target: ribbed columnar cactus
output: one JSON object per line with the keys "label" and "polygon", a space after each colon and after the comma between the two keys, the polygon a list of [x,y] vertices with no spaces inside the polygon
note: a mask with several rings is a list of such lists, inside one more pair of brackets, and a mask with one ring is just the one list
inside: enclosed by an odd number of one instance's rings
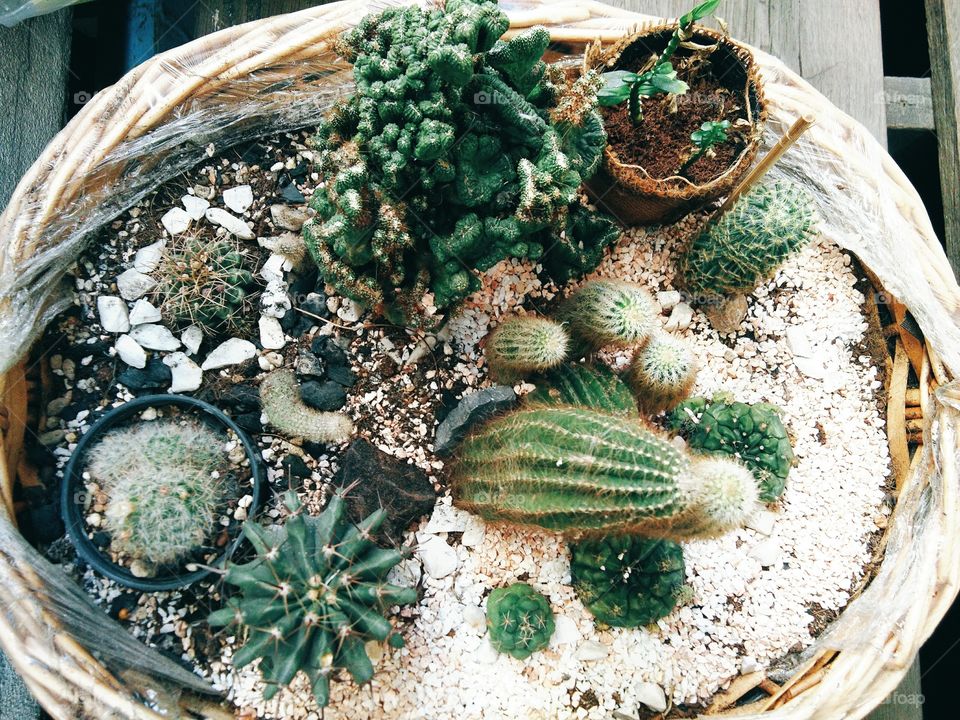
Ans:
{"label": "ribbed columnar cactus", "polygon": [[387,574],[404,556],[400,550],[378,548],[371,539],[387,516],[381,509],[354,526],[347,521],[345,502],[339,494],[333,496],[323,513],[313,518],[305,512],[295,492],[285,494],[285,505],[291,514],[283,525],[266,527],[248,520],[243,528],[257,555],[250,563],[229,565],[223,581],[239,590],[228,599],[225,607],[209,616],[211,626],[232,626],[247,633],[244,644],[232,657],[233,667],[241,668],[260,658],[259,669],[266,684],[264,699],[270,699],[302,670],[309,679],[315,699],[322,708],[329,703],[329,680],[338,669],[346,669],[358,684],[367,683],[375,673],[364,644],[374,639],[401,648],[404,640],[384,614],[391,606],[416,603],[416,590],[386,583]]}
{"label": "ribbed columnar cactus", "polygon": [[624,347],[645,342],[654,331],[659,328],[658,315],[653,299],[644,288],[636,284],[615,280],[594,280],[586,283],[560,305],[555,314],[556,319],[566,323],[572,336],[579,342],[579,350],[587,351],[610,345]]}
{"label": "ribbed columnar cactus", "polygon": [[566,359],[570,343],[569,335],[563,325],[552,320],[530,316],[517,316],[504,321],[488,336],[485,346],[485,354],[491,374],[501,382],[512,382],[531,373],[546,370],[561,363]]}
{"label": "ribbed columnar cactus", "polygon": [[711,224],[692,244],[681,263],[681,274],[688,290],[697,295],[720,296],[751,292],[761,283],[768,279],[787,258],[810,241],[816,232],[817,218],[813,197],[807,189],[795,183],[782,181],[771,185],[759,185],[737,201],[732,208]]}
{"label": "ribbed columnar cactus", "polygon": [[752,512],[758,492],[751,472],[732,460],[718,465],[713,458],[694,460],[636,420],[578,407],[538,407],[522,409],[494,419],[464,441],[451,473],[455,504],[488,520],[537,526],[574,536],[622,533],[671,538],[684,538],[715,535],[737,526]]}
{"label": "ribbed columnar cactus", "polygon": [[630,389],[614,372],[604,365],[589,365],[566,363],[532,379],[536,386],[535,390],[524,396],[524,402],[527,406],[546,405],[578,406],[628,417],[638,417],[638,412],[636,400]]}
{"label": "ribbed columnar cactus", "polygon": [[619,627],[636,627],[650,624],[670,613],[687,592],[683,551],[680,545],[666,540],[620,535],[571,543],[571,579],[578,596],[587,608],[600,622]]}
{"label": "ribbed columnar cactus", "polygon": [[625,374],[625,380],[634,393],[641,411],[652,415],[672,408],[690,393],[696,378],[698,366],[694,349],[688,341],[663,333],[655,333],[644,346],[636,351]]}
{"label": "ribbed columnar cactus", "polygon": [[788,434],[781,420],[778,407],[765,403],[745,404],[720,397],[711,402],[704,398],[694,398],[680,404],[671,415],[671,426],[683,435],[692,450],[709,453],[720,453],[738,458],[753,472],[759,485],[760,500],[772,503],[783,494],[794,457]]}
{"label": "ribbed columnar cactus", "polygon": [[322,412],[309,407],[302,400],[295,373],[291,370],[273,370],[266,376],[260,385],[260,395],[264,412],[270,424],[286,435],[322,443],[342,443],[349,439],[354,429],[353,422],[345,414],[336,412]]}
{"label": "ribbed columnar cactus", "polygon": [[538,258],[560,279],[592,269],[619,232],[612,221],[587,209],[578,199],[580,185],[597,167],[606,137],[595,105],[600,78],[591,73],[569,81],[561,70],[541,61],[551,36],[543,27],[529,28],[507,41],[500,39],[510,23],[493,0],[449,0],[444,5],[392,7],[366,18],[340,38],[338,49],[353,66],[357,93],[337,106],[317,134],[318,170],[326,181],[310,201],[318,216],[304,226],[304,239],[326,280],[341,292],[382,311],[397,322],[426,323],[424,294],[431,293],[437,309],[450,308],[479,287],[479,274],[506,257]]}
{"label": "ribbed columnar cactus", "polygon": [[555,619],[548,600],[526,583],[515,583],[507,587],[494,589],[489,596],[487,603],[487,622],[491,644],[499,651],[521,660],[546,647],[555,629]]}

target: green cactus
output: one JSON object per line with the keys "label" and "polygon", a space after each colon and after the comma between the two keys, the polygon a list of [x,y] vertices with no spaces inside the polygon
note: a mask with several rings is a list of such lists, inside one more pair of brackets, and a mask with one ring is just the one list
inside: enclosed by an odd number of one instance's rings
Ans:
{"label": "green cactus", "polygon": [[343,413],[319,411],[309,407],[302,401],[295,373],[291,370],[274,370],[263,379],[260,388],[260,393],[263,410],[272,426],[287,435],[321,443],[342,443],[349,439],[354,430],[353,422]]}
{"label": "green cactus", "polygon": [[587,608],[600,622],[616,627],[636,627],[650,624],[669,614],[689,590],[685,583],[685,568],[681,546],[671,541],[619,535],[571,544],[571,579],[578,596]]}
{"label": "green cactus", "polygon": [[680,539],[718,534],[737,526],[753,511],[757,490],[752,474],[733,460],[718,465],[713,458],[692,459],[636,420],[583,408],[546,406],[521,409],[492,420],[464,441],[450,475],[456,505],[489,520],[537,526],[575,536],[623,533]]}
{"label": "green cactus", "polygon": [[630,389],[614,372],[604,365],[588,365],[567,363],[532,379],[536,386],[535,390],[524,396],[524,403],[529,406],[544,405],[558,405],[575,406],[602,411],[625,417],[638,417],[636,400]]}
{"label": "green cactus", "polygon": [[533,372],[545,370],[562,363],[566,358],[570,342],[567,331],[561,324],[548,319],[529,316],[517,316],[505,320],[487,338],[485,348],[487,363],[492,376],[502,382],[512,382]]}
{"label": "green cactus", "polygon": [[711,402],[704,398],[693,398],[680,404],[671,415],[670,426],[684,437],[692,450],[709,453],[720,453],[740,459],[754,474],[759,484],[759,498],[765,502],[774,502],[783,494],[794,457],[789,437],[780,417],[779,409],[767,403],[747,404],[717,397]]}
{"label": "green cactus", "polygon": [[636,351],[625,375],[626,384],[632,389],[642,412],[652,415],[672,408],[690,393],[696,378],[698,365],[693,347],[686,340],[663,333],[657,333],[641,348]]}
{"label": "green cactus", "polygon": [[580,343],[574,350],[575,357],[578,350],[588,351],[611,345],[622,347],[644,343],[653,332],[659,328],[658,315],[653,300],[645,289],[636,284],[614,280],[594,280],[586,283],[560,304],[555,314],[556,319],[566,323],[572,336]]}
{"label": "green cactus", "polygon": [[250,563],[229,565],[223,580],[240,591],[228,599],[225,607],[211,614],[207,621],[214,627],[232,626],[246,631],[246,643],[233,654],[233,667],[241,668],[261,658],[259,669],[267,686],[262,696],[269,700],[301,671],[308,677],[318,706],[328,705],[330,677],[339,669],[346,669],[358,685],[368,682],[375,671],[364,646],[369,641],[387,642],[393,648],[403,647],[403,639],[384,614],[390,606],[412,604],[418,599],[415,589],[388,584],[385,579],[389,571],[405,556],[399,549],[379,549],[371,539],[387,516],[384,510],[377,511],[356,525],[347,522],[345,501],[341,494],[335,494],[322,514],[312,518],[303,509],[295,492],[287,491],[284,502],[290,514],[284,525],[267,527],[248,521],[243,528],[257,555]]}
{"label": "green cactus", "polygon": [[108,498],[104,515],[104,527],[110,533],[112,549],[138,561],[147,571],[154,572],[157,567],[181,561],[203,544],[215,530],[216,518],[227,492],[230,463],[224,448],[225,439],[199,422],[158,421],[138,424],[110,432],[89,450],[88,473]]}
{"label": "green cactus", "polygon": [[327,180],[310,201],[318,215],[304,226],[305,243],[327,281],[343,293],[381,311],[396,323],[429,324],[440,317],[425,315],[424,294],[431,293],[438,309],[451,308],[480,286],[478,275],[508,256],[538,259],[560,280],[596,267],[604,248],[619,236],[615,223],[579,204],[579,185],[597,168],[606,138],[595,100],[600,78],[592,72],[573,80],[541,60],[551,35],[542,27],[529,28],[507,41],[499,39],[509,26],[507,17],[492,0],[450,0],[443,6],[390,8],[366,18],[340,38],[338,49],[353,65],[357,93],[337,106],[317,133],[318,171]]}
{"label": "green cactus", "polygon": [[546,647],[555,629],[554,615],[546,598],[526,583],[515,583],[507,587],[494,589],[489,596],[487,603],[487,622],[491,644],[496,650],[521,660]]}
{"label": "green cactus", "polygon": [[254,276],[248,268],[254,263],[236,239],[211,239],[189,234],[168,241],[154,276],[157,284],[153,292],[162,315],[181,325],[196,324],[211,333],[240,331],[246,327],[252,309],[251,294],[254,288]]}
{"label": "green cactus", "polygon": [[681,275],[688,290],[696,295],[717,296],[749,293],[771,276],[787,258],[810,241],[816,232],[817,218],[813,197],[807,189],[795,183],[782,181],[774,184],[757,186],[736,202],[732,208],[717,219],[694,241],[681,261]]}

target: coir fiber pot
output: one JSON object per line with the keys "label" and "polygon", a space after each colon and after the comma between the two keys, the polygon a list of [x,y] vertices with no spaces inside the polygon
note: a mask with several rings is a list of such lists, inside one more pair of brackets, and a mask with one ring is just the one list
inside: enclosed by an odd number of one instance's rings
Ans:
{"label": "coir fiber pot", "polygon": [[[78,554],[96,571],[124,586],[144,592],[168,591],[187,586],[209,576],[211,569],[177,572],[167,572],[154,577],[138,577],[128,569],[111,561],[89,538],[85,529],[83,499],[86,494],[82,476],[89,450],[110,431],[122,426],[148,408],[175,407],[194,414],[199,421],[217,431],[232,431],[242,444],[250,467],[252,503],[248,510],[252,517],[260,504],[260,488],[263,483],[264,471],[257,448],[247,434],[230,418],[212,405],[190,397],[168,394],[160,394],[139,397],[109,411],[81,438],[66,467],[61,492],[61,509],[65,525]],[[212,566],[222,565],[236,549],[243,537],[242,529]]]}
{"label": "coir fiber pot", "polygon": [[[749,169],[759,149],[767,112],[759,69],[750,50],[718,32],[698,26],[693,28],[689,41],[699,46],[716,45],[710,56],[711,74],[719,80],[719,85],[742,97],[746,113],[752,127],[747,131],[745,144],[725,171],[705,184],[697,184],[686,178],[676,175],[660,179],[651,177],[643,167],[622,161],[615,147],[608,143],[605,149],[601,166],[587,184],[588,193],[596,204],[626,225],[647,225],[668,223],[730,193]],[[615,70],[635,70],[649,58],[662,52],[676,29],[676,25],[661,25],[639,31],[594,58],[588,57],[587,64],[604,72]],[[692,51],[681,45],[673,58],[678,59],[690,56]]]}

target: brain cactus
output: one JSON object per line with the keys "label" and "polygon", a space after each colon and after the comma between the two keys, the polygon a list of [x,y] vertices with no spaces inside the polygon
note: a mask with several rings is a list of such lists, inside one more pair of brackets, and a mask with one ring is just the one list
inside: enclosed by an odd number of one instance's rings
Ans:
{"label": "brain cactus", "polygon": [[641,348],[636,351],[625,376],[626,381],[636,396],[639,407],[644,412],[652,414],[671,409],[688,395],[695,381],[698,365],[693,347],[685,340],[663,333],[657,333]]}
{"label": "brain cactus", "polygon": [[593,540],[585,540],[571,545],[571,576],[574,587],[581,601],[600,622],[619,627],[636,627],[649,624],[669,614],[687,591],[682,547],[671,541],[619,535]]}
{"label": "brain cactus", "polygon": [[311,201],[318,215],[304,226],[305,243],[327,280],[342,293],[380,310],[399,323],[426,324],[425,295],[432,292],[435,307],[449,308],[479,287],[478,274],[508,256],[538,258],[560,279],[592,269],[619,232],[611,221],[588,210],[577,200],[581,181],[595,170],[606,138],[596,107],[599,78],[592,73],[568,82],[563,72],[540,60],[551,39],[544,27],[531,28],[506,41],[499,39],[510,25],[507,17],[492,0],[448,0],[444,7],[395,7],[365,18],[340,39],[339,50],[353,65],[357,93],[337,106],[317,134],[318,170],[327,180]]}
{"label": "brain cactus", "polygon": [[571,333],[580,345],[576,350],[594,350],[607,345],[626,346],[642,343],[659,327],[658,316],[653,300],[645,289],[636,284],[613,280],[595,280],[586,283],[562,303],[555,314],[557,319],[567,324]]}
{"label": "brain cactus", "polygon": [[346,521],[346,505],[340,494],[333,496],[324,512],[315,518],[306,514],[294,492],[285,495],[285,504],[291,514],[284,525],[266,527],[247,521],[243,529],[258,555],[251,563],[230,565],[223,580],[239,590],[229,598],[225,607],[209,616],[211,626],[233,626],[247,631],[246,643],[233,655],[233,667],[241,668],[259,658],[262,676],[267,685],[263,695],[269,700],[301,670],[309,678],[316,701],[323,708],[329,703],[329,678],[339,669],[346,669],[357,683],[367,683],[375,671],[364,644],[372,640],[402,647],[403,639],[383,613],[391,606],[415,603],[416,590],[385,583],[386,574],[404,557],[400,550],[378,548],[371,539],[387,516],[384,510],[377,511],[355,526]]}
{"label": "brain cactus", "polygon": [[543,405],[557,405],[576,406],[609,412],[615,415],[634,417],[638,415],[636,401],[629,387],[612,371],[604,365],[588,365],[567,363],[534,378],[536,389],[524,397],[524,401],[528,406]]}
{"label": "brain cactus", "polygon": [[546,647],[555,629],[554,616],[547,599],[525,583],[516,583],[507,587],[494,589],[489,596],[487,604],[487,620],[491,643],[495,649],[518,659],[525,659],[535,652]]}
{"label": "brain cactus", "polygon": [[521,409],[495,419],[467,438],[451,471],[455,504],[488,520],[537,526],[574,536],[624,533],[658,537],[681,538],[716,535],[739,525],[752,512],[758,492],[751,472],[732,460],[717,465],[713,459],[692,459],[636,420],[578,407],[547,406]]}
{"label": "brain cactus", "polygon": [[693,293],[711,296],[749,293],[772,275],[787,258],[807,243],[814,236],[817,221],[813,198],[809,191],[800,185],[788,182],[757,186],[736,202],[734,206],[706,229],[692,244],[681,263],[681,274],[688,289]]}
{"label": "brain cactus", "polygon": [[765,502],[773,502],[782,496],[794,457],[789,438],[776,407],[765,403],[749,404],[718,398],[711,402],[703,398],[693,398],[677,406],[671,417],[671,426],[685,437],[692,450],[710,453],[720,453],[738,458],[753,472],[759,484],[760,499]]}
{"label": "brain cactus", "polygon": [[511,382],[532,372],[546,370],[563,362],[566,357],[571,339],[562,325],[549,319],[526,316],[507,319],[488,336],[485,347],[486,358],[492,375],[499,380]]}

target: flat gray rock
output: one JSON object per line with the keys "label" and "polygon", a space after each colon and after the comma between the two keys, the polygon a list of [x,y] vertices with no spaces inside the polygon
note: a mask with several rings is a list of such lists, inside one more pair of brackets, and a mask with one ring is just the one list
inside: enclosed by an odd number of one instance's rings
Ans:
{"label": "flat gray rock", "polygon": [[513,387],[503,386],[494,386],[466,396],[440,424],[437,429],[434,444],[434,453],[439,456],[448,456],[452,454],[456,446],[471,428],[489,418],[514,406],[518,399]]}

